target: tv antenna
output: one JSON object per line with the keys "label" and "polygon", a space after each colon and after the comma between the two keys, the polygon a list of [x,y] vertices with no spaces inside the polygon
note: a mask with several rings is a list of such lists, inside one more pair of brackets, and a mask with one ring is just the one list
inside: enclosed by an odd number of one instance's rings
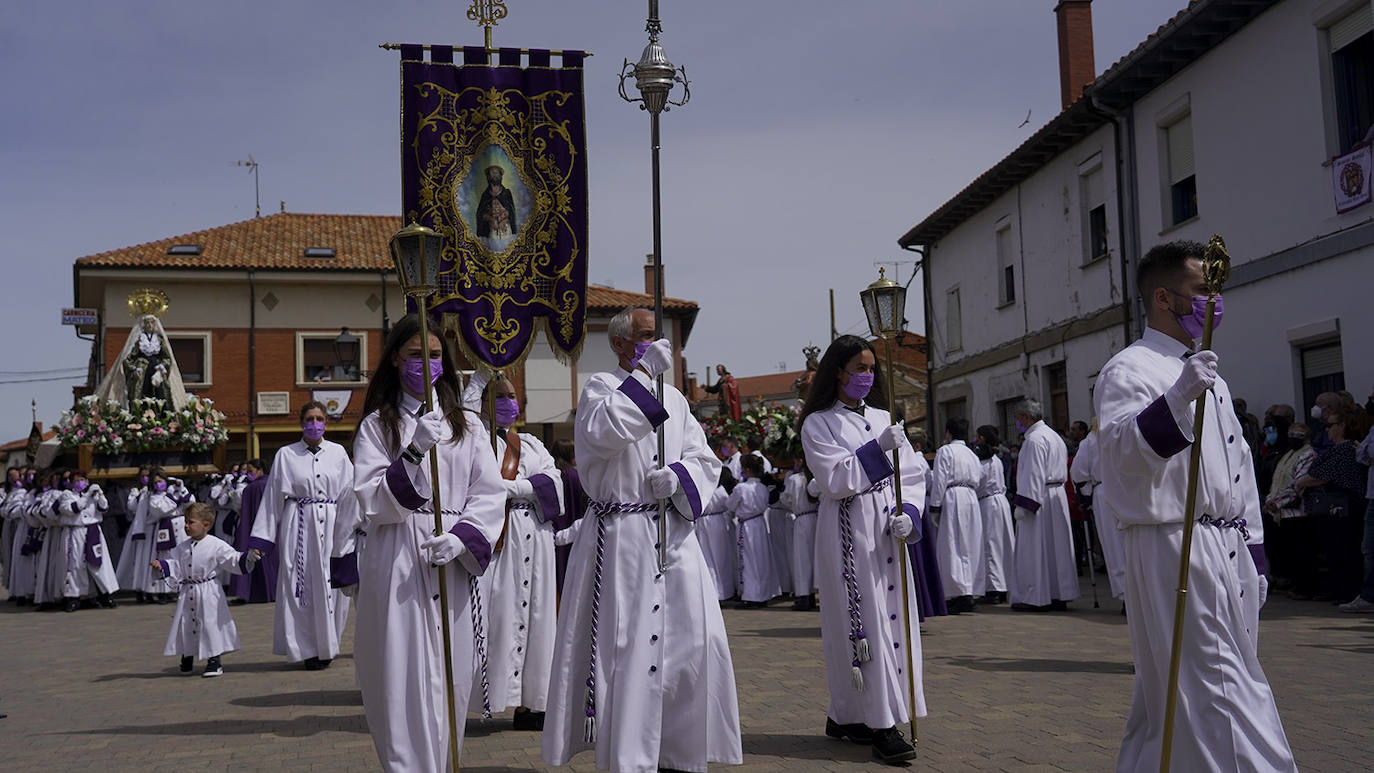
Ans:
{"label": "tv antenna", "polygon": [[259,177],[258,175],[259,165],[250,153],[247,161],[238,161],[234,164],[239,167],[248,167],[250,172],[254,178],[255,202],[255,217],[260,217],[261,213],[259,189]]}

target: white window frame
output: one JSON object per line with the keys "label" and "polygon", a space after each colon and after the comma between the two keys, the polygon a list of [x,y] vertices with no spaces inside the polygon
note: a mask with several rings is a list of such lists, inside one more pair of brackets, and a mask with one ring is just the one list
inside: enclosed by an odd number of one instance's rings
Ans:
{"label": "white window frame", "polygon": [[359,357],[356,367],[360,375],[357,381],[334,381],[318,382],[305,379],[304,366],[304,342],[308,339],[326,339],[331,342],[341,334],[337,331],[295,331],[295,352],[294,375],[296,389],[313,389],[346,388],[365,386],[369,383],[363,374],[369,371],[368,355],[368,332],[364,330],[355,330],[350,328],[349,332],[358,339]]}
{"label": "white window frame", "polygon": [[[205,388],[213,385],[212,358],[212,335],[211,331],[181,330],[165,330],[169,343],[173,339],[201,339],[203,348],[204,368],[203,380],[194,382],[186,381],[183,374],[183,386]],[[180,372],[180,362],[177,368]]]}
{"label": "white window frame", "polygon": [[[1100,254],[1094,254],[1091,225],[1091,212],[1099,206],[1104,207],[1104,214],[1109,214],[1106,189],[1107,185],[1102,155],[1099,151],[1080,165],[1078,171],[1081,220],[1081,237],[1083,248],[1082,266],[1091,265],[1111,256],[1110,237],[1107,242],[1107,252]],[[1094,174],[1098,175],[1099,189],[1097,197],[1091,195],[1090,177]],[[1107,233],[1110,234],[1110,223],[1107,222]]]}
{"label": "white window frame", "polygon": [[[1015,246],[1012,242],[1011,223],[1010,218],[1005,218],[996,224],[994,231],[994,250],[996,255],[998,284],[998,309],[1015,306],[1017,300],[1016,283],[1018,271]],[[1006,269],[1009,265],[1012,269],[1012,282],[1009,288],[1007,284]],[[1002,248],[1004,243],[1006,247],[1004,255]]]}
{"label": "white window frame", "polygon": [[[1172,152],[1169,135],[1171,129],[1186,120],[1190,122],[1189,141],[1191,148],[1191,165],[1195,191],[1197,186],[1196,141],[1196,128],[1192,123],[1193,115],[1191,109],[1190,94],[1185,94],[1158,113],[1156,120],[1158,139],[1158,161],[1160,173],[1161,223],[1161,235],[1195,220],[1200,217],[1202,209],[1199,201],[1196,214],[1175,223],[1173,216],[1173,187],[1175,183],[1173,172],[1171,168]],[[1185,174],[1180,180],[1187,178]]]}

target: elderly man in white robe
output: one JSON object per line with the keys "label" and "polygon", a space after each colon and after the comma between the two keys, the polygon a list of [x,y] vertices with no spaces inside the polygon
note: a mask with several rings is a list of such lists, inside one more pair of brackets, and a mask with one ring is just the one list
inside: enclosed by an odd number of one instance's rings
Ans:
{"label": "elderly man in white robe", "polygon": [[[1200,260],[1204,247],[1196,242],[1172,242],[1154,247],[1142,259],[1136,275],[1149,323],[1141,338],[1113,357],[1100,372],[1095,393],[1100,477],[1097,499],[1105,501],[1123,527],[1129,631],[1136,674],[1131,707],[1117,763],[1119,773],[1156,771],[1160,762],[1191,446],[1202,443],[1180,665],[1171,762],[1174,771],[1296,771],[1272,692],[1257,658],[1258,615],[1267,591],[1260,506],[1251,456],[1214,351],[1194,351],[1206,317],[1206,289]],[[1206,397],[1202,434],[1194,437],[1195,400]]]}
{"label": "elderly man in white robe", "polygon": [[1070,517],[1065,486],[1068,474],[1067,447],[1060,435],[1043,421],[1043,409],[1038,401],[1026,399],[1015,407],[1014,419],[1024,438],[1016,469],[1016,491],[1013,501],[1013,515],[1017,522],[1014,576],[1011,591],[1012,609],[1018,611],[1063,611],[1079,593]]}
{"label": "elderly man in white robe", "polygon": [[1085,507],[1091,511],[1108,577],[1111,594],[1114,598],[1124,601],[1126,588],[1123,536],[1109,505],[1095,496],[1100,484],[1097,471],[1099,460],[1097,441],[1097,424],[1095,419],[1091,431],[1081,440],[1070,470],[1070,476],[1079,493],[1080,508]]}
{"label": "elderly man in white robe", "polygon": [[937,556],[945,592],[949,597],[947,607],[951,614],[974,611],[974,597],[984,595],[987,587],[987,575],[982,518],[977,492],[982,476],[980,461],[967,444],[969,423],[965,418],[951,418],[946,423],[946,442],[937,450],[932,471],[931,494],[931,510],[940,515],[936,538]]}
{"label": "elderly man in white robe", "polygon": [[[573,547],[565,582],[543,745],[543,759],[551,765],[565,765],[577,752],[594,747],[596,768],[616,771],[705,770],[708,763],[741,764],[742,752],[733,666],[715,589],[692,523],[717,483],[721,465],[681,393],[665,381],[662,394],[656,395],[655,377],[671,369],[672,344],[657,337],[652,313],[631,308],[616,315],[609,324],[610,343],[619,360],[619,369],[591,376],[579,399],[575,437],[579,470],[591,505]],[[657,430],[663,431],[665,458],[658,459]],[[666,549],[667,570],[659,569],[659,548]],[[667,544],[660,543],[659,526],[666,526]],[[659,502],[667,500],[665,514],[659,515]]]}
{"label": "elderly man in white robe", "polygon": [[[498,713],[514,707],[513,725],[515,730],[542,730],[546,708],[556,628],[557,600],[554,520],[563,512],[561,477],[552,455],[535,435],[511,430],[521,412],[514,386],[507,378],[493,381],[481,370],[471,377],[463,395],[465,408],[481,415],[487,428],[493,419],[489,409],[494,402],[496,433],[495,457],[502,472],[507,498],[505,528],[489,568],[478,581],[489,622],[487,674],[488,694],[473,693],[471,710]],[[483,436],[490,439],[489,428]]]}
{"label": "elderly man in white robe", "polygon": [[339,651],[339,640],[347,619],[350,599],[330,584],[330,568],[336,519],[341,511],[359,506],[353,492],[354,468],[344,447],[324,438],[326,416],[324,404],[311,400],[301,408],[302,439],[277,451],[248,544],[251,549],[247,571],[251,572],[263,555],[276,550],[280,559],[276,600],[273,653],[286,656],[291,663],[303,662],[305,670],[317,671],[328,667]]}

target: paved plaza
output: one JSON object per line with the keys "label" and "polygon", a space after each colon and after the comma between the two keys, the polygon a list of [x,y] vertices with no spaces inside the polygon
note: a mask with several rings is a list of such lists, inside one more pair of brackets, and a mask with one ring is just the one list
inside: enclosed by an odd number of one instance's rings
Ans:
{"label": "paved plaza", "polygon": [[[351,621],[340,659],[326,672],[308,673],[271,654],[271,606],[233,607],[245,649],[225,657],[225,677],[209,680],[177,676],[175,659],[160,656],[172,607],[123,604],[116,610],[40,613],[0,603],[0,713],[0,770],[142,771],[265,770],[375,771],[378,767],[354,683]],[[921,722],[916,769],[954,773],[973,771],[1111,771],[1128,704],[1132,677],[1125,622],[1113,600],[1093,610],[1086,593],[1068,614],[1015,614],[1004,608],[930,620],[923,625],[927,695],[932,715]],[[1329,604],[1275,598],[1265,609],[1260,650],[1300,769],[1328,773],[1374,770],[1374,743],[1367,728],[1374,711],[1374,616],[1341,615]],[[739,771],[881,771],[866,749],[822,736],[826,702],[818,616],[780,605],[761,611],[725,611],[739,685],[745,762]],[[540,760],[538,734],[512,732],[508,717],[498,717],[489,731],[471,719],[462,763],[465,772],[547,770]],[[593,771],[591,753],[583,753],[565,771]]]}

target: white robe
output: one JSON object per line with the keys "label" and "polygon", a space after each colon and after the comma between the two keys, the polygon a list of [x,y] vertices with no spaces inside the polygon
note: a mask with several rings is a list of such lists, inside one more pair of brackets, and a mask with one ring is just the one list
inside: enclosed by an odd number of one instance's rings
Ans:
{"label": "white robe", "polygon": [[59,522],[55,509],[58,499],[65,491],[59,489],[50,489],[39,493],[29,505],[29,521],[31,530],[42,530],[42,545],[34,556],[34,585],[31,593],[34,604],[53,603],[62,599],[62,571],[65,567],[65,547],[58,538]]}
{"label": "white robe", "polygon": [[[537,712],[546,710],[556,628],[557,603],[556,570],[553,521],[562,511],[562,481],[554,459],[537,437],[520,432],[521,450],[518,479],[529,480],[536,490],[533,499],[508,500],[504,549],[493,556],[490,567],[479,580],[485,612],[489,620],[487,672],[491,710],[494,714],[519,705]],[[495,459],[498,469],[508,447],[503,433],[498,433]],[[473,691],[470,711],[484,711],[484,701],[479,689]]]}
{"label": "white robe", "polygon": [[738,594],[736,569],[738,552],[733,519],[728,509],[729,494],[723,486],[717,486],[696,522],[698,540],[709,571],[715,582],[719,601],[733,598]]}
{"label": "white robe", "polygon": [[11,576],[13,561],[13,546],[20,519],[14,509],[25,497],[24,490],[20,487],[12,484],[4,491],[4,499],[0,503],[0,562],[3,566],[3,571],[0,575],[0,580],[7,588],[11,587]]}
{"label": "white robe", "polygon": [[793,542],[793,515],[779,502],[768,507],[765,514],[768,528],[769,542],[772,553],[772,566],[778,582],[779,593],[792,591],[793,583],[791,563],[791,557]]}
{"label": "white robe", "polygon": [[1063,439],[1041,420],[1026,430],[1017,466],[1017,490],[1013,502],[1017,528],[1015,551],[1015,568],[1010,595],[1011,602],[1045,606],[1056,600],[1065,601],[1076,599],[1079,593],[1070,517],[1064,484],[1068,473],[1067,450]]}
{"label": "white robe", "polygon": [[[110,594],[120,590],[100,525],[108,508],[108,499],[99,485],[91,484],[87,491],[80,494],[67,490],[59,496],[56,509],[59,526],[49,532],[49,538],[56,542],[51,560],[56,562],[50,571],[55,572],[63,598],[80,598],[100,594]],[[90,562],[91,557],[98,561],[98,566]]]}
{"label": "white robe", "polygon": [[[441,526],[461,539],[467,551],[437,570],[419,545],[434,535],[429,455],[417,466],[405,461],[391,445],[376,412],[361,421],[355,442],[355,490],[362,519],[339,515],[353,523],[366,524],[367,538],[357,556],[357,614],[354,645],[357,680],[362,694],[367,722],[383,770],[399,772],[448,770],[449,766],[439,573],[445,577],[460,751],[464,724],[463,713],[480,666],[474,642],[474,577],[486,571],[503,522],[505,491],[485,433],[477,419],[469,414],[464,437],[455,444],[447,425],[440,443],[430,452],[439,454]],[[399,402],[399,449],[409,445],[422,404],[407,394]]]}
{"label": "white robe", "polygon": [[[666,512],[668,570],[658,572],[658,510],[597,516],[594,503],[573,546],[565,580],[549,705],[543,740],[543,759],[551,765],[565,765],[574,754],[594,746],[585,740],[589,672],[594,686],[595,765],[600,769],[649,773],[663,767],[702,772],[708,763],[741,764],[742,754],[734,673],[716,590],[692,525],[719,479],[720,465],[681,392],[666,384],[662,402],[655,398],[647,375],[619,370],[592,375],[579,399],[575,437],[579,471],[590,502],[653,504],[645,476],[657,467],[655,426],[663,426],[666,459],[681,483]],[[601,574],[594,669],[591,653],[594,593],[598,568]],[[601,567],[597,567],[598,541],[604,546]]]}
{"label": "white robe", "polygon": [[739,483],[729,497],[727,508],[737,518],[738,578],[740,599],[747,602],[766,602],[780,593],[780,583],[775,567],[775,553],[765,512],[769,510],[767,489],[761,482],[751,479]]}
{"label": "white robe", "polygon": [[976,492],[982,477],[981,465],[977,457],[963,440],[953,440],[937,450],[932,471],[931,496],[932,508],[938,508],[941,517],[936,537],[937,559],[941,570],[944,593],[948,597],[983,595],[987,587],[982,517]]}
{"label": "white robe", "polygon": [[1098,463],[1097,433],[1094,429],[1081,441],[1070,470],[1071,479],[1093,498],[1092,512],[1109,580],[1112,596],[1119,600],[1125,598],[1126,584],[1124,537],[1107,503],[1096,496],[1099,483],[1096,470]]}
{"label": "white robe", "polygon": [[149,580],[144,575],[152,558],[152,545],[148,541],[148,531],[146,522],[141,512],[150,491],[149,487],[136,485],[129,488],[125,496],[125,515],[130,523],[123,539],[122,547],[116,566],[116,578],[121,588],[142,593]]}
{"label": "white robe", "polygon": [[[823,646],[830,697],[828,716],[839,724],[861,723],[880,730],[909,721],[908,676],[915,679],[914,715],[926,716],[918,610],[908,549],[889,533],[895,502],[892,486],[866,494],[871,487],[893,477],[890,454],[880,450],[877,435],[891,423],[889,412],[869,406],[862,416],[838,401],[831,408],[808,415],[801,430],[807,463],[821,487],[815,558],[816,580],[820,597]],[[851,681],[854,657],[841,536],[840,513],[842,500],[852,497],[850,517],[853,534],[853,564],[859,600],[860,623],[870,650],[870,660],[860,662],[862,690]],[[925,501],[928,464],[904,441],[900,455],[900,481],[903,512],[920,522],[920,504]],[[899,587],[903,573],[897,561],[906,563],[907,593]],[[904,625],[903,595],[911,626]]]}
{"label": "white robe", "polygon": [[28,514],[28,509],[36,493],[26,489],[12,492],[6,503],[7,517],[15,523],[11,547],[6,566],[6,586],[11,598],[24,597],[31,597],[36,583],[37,555],[22,555],[22,548],[28,540],[31,527],[31,518]]}
{"label": "white robe", "polygon": [[227,543],[213,535],[207,535],[200,540],[187,539],[159,560],[161,571],[168,581],[180,588],[172,624],[162,654],[169,656],[191,656],[198,659],[209,659],[240,648],[238,633],[229,609],[222,585],[224,574],[242,574],[242,555]]}
{"label": "white robe", "polygon": [[810,498],[806,490],[807,480],[804,473],[792,473],[784,480],[784,489],[779,503],[792,514],[791,529],[793,534],[791,558],[792,592],[799,597],[812,595],[816,590],[814,578],[814,559],[818,503]]}
{"label": "white robe", "polygon": [[1004,469],[1001,461],[995,454],[988,459],[980,462],[982,473],[978,488],[979,506],[983,528],[983,563],[986,568],[986,585],[988,591],[1007,592],[1014,565],[1015,541],[1011,509],[1006,493]]}
{"label": "white robe", "polygon": [[[1171,769],[1181,771],[1296,771],[1272,693],[1258,661],[1259,571],[1263,572],[1262,528],[1252,460],[1224,380],[1218,379],[1206,398],[1196,513],[1224,523],[1198,523],[1193,531]],[[1095,395],[1098,418],[1098,499],[1107,503],[1124,530],[1128,623],[1136,672],[1132,703],[1116,767],[1121,773],[1158,770],[1165,708],[1194,412],[1193,404],[1173,406],[1163,395],[1181,374],[1187,349],[1177,341],[1148,327],[1141,339],[1114,356],[1099,374]],[[1248,541],[1238,526],[1241,518],[1248,524]]]}

